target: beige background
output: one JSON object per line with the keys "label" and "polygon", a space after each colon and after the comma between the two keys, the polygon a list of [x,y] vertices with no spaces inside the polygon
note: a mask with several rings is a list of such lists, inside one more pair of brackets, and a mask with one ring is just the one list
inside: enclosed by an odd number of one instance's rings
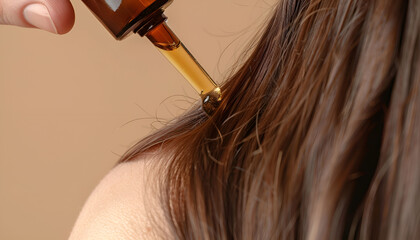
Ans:
{"label": "beige background", "polygon": [[[175,114],[181,113],[178,107],[185,107],[187,102],[198,97],[187,83],[147,40],[134,35],[121,42],[115,41],[79,0],[74,0],[76,23],[72,32],[63,36],[56,36],[37,30],[0,26],[0,240],[29,239],[66,239],[79,212],[90,192],[130,145],[150,132],[152,128],[161,126],[156,119],[169,120]],[[169,18],[169,24],[216,81],[221,82],[229,72],[229,68],[238,57],[242,49],[270,10],[270,0],[175,0],[166,13]]]}

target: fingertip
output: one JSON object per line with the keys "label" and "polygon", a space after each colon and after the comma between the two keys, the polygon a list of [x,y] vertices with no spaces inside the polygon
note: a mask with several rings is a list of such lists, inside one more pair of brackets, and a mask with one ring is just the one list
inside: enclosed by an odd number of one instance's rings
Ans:
{"label": "fingertip", "polygon": [[55,26],[56,30],[58,34],[64,34],[69,32],[72,28],[74,24],[75,20],[75,16],[74,9],[71,3],[67,0],[49,0],[51,1],[46,1],[45,5],[46,4],[50,12],[51,18]]}

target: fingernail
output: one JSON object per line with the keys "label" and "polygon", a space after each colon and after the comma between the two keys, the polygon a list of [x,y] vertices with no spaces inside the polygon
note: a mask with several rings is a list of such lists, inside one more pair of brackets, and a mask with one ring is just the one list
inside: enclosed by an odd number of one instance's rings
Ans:
{"label": "fingernail", "polygon": [[31,4],[24,8],[23,14],[27,22],[35,27],[54,33],[58,33],[53,21],[46,6],[42,4],[38,3],[34,4]]}

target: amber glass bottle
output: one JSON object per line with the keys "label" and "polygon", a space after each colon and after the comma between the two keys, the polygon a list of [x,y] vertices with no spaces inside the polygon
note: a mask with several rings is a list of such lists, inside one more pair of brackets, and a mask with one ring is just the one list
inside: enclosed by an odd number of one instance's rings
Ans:
{"label": "amber glass bottle", "polygon": [[141,25],[146,23],[145,21],[159,11],[163,11],[173,0],[82,0],[97,17],[107,28],[115,38],[119,40],[125,37]]}
{"label": "amber glass bottle", "polygon": [[116,39],[121,40],[132,32],[137,33],[142,36],[146,36],[189,82],[200,95],[203,101],[203,107],[206,112],[210,114],[214,112],[218,106],[221,100],[221,90],[182,43],[170,28],[166,24],[166,17],[163,13],[167,6],[171,4],[173,0],[82,0],[105,26]]}

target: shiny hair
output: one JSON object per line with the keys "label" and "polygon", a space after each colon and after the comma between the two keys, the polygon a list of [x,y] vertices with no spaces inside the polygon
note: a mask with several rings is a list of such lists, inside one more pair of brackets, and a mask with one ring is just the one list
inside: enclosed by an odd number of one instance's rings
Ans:
{"label": "shiny hair", "polygon": [[223,84],[223,100],[218,110],[209,118],[198,105],[160,130],[142,140],[124,155],[120,162],[136,160],[145,152],[156,152],[164,157],[161,196],[171,236],[178,239],[420,239],[420,0],[280,0],[273,10],[273,15],[252,45],[252,50],[243,54],[247,58]]}

